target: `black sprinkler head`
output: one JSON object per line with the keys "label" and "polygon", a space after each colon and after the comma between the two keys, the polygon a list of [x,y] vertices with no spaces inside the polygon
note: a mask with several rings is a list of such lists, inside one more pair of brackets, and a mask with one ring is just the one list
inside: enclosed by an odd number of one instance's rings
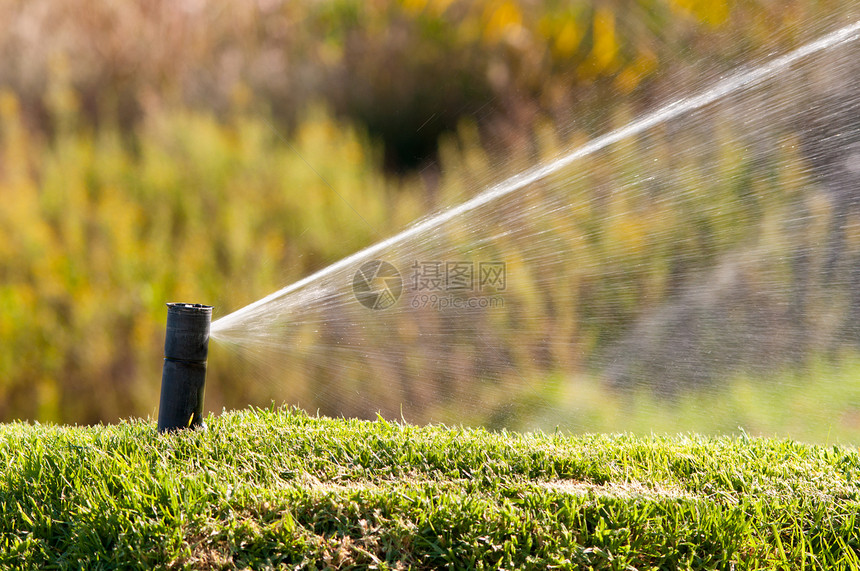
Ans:
{"label": "black sprinkler head", "polygon": [[203,407],[206,366],[212,307],[200,304],[176,303],[168,303],[168,315],[165,342],[163,372],[158,420],[158,432],[162,433],[180,429],[201,427],[203,423]]}

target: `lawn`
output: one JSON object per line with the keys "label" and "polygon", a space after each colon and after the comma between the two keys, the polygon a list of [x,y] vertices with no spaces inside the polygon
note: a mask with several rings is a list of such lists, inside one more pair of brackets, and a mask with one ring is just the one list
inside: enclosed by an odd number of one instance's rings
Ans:
{"label": "lawn", "polygon": [[5,468],[0,489],[0,563],[5,567],[52,568],[295,568],[549,568],[644,569],[860,568],[860,532],[855,518],[860,508],[860,457],[855,449],[817,446],[782,440],[742,437],[521,434],[462,428],[320,418],[287,408],[252,409],[208,417],[206,430],[158,436],[152,421],[135,420],[111,426],[73,427],[20,423],[0,425],[0,450]]}

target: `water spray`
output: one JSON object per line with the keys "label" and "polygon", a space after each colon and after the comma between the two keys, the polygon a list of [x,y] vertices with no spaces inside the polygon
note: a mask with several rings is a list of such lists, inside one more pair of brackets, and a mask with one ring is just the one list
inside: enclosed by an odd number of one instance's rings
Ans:
{"label": "water spray", "polygon": [[545,164],[538,165],[493,186],[457,206],[449,208],[414,225],[393,236],[378,242],[219,319],[214,325],[213,332],[224,337],[230,329],[240,326],[246,320],[272,320],[270,304],[280,300],[310,284],[314,284],[342,270],[354,268],[386,251],[428,231],[433,230],[452,220],[541,180],[584,158],[645,131],[716,102],[730,94],[755,87],[785,71],[798,62],[816,53],[860,38],[860,20],[752,69],[733,74],[697,95],[676,101],[595,139]]}
{"label": "water spray", "polygon": [[205,376],[212,307],[200,304],[176,303],[168,303],[168,316],[166,329],[163,372],[158,420],[158,432],[162,433],[180,429],[202,427]]}

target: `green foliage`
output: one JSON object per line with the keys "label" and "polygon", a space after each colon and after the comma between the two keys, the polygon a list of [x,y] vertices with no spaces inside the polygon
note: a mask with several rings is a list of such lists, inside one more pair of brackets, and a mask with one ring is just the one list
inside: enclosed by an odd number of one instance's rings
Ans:
{"label": "green foliage", "polygon": [[[60,2],[0,0],[0,18],[14,32],[0,36],[0,342],[0,417],[90,423],[155,412],[166,301],[195,301],[233,310],[393,233],[437,205],[458,202],[485,185],[588,140],[594,125],[623,124],[639,111],[631,104],[605,111],[605,96],[630,93],[656,99],[698,83],[690,61],[720,72],[742,55],[749,58],[802,41],[826,23],[847,13],[841,1],[744,2],[648,1],[595,3],[438,0],[226,3],[217,11],[203,3],[149,10],[144,4],[66,0]],[[522,233],[537,231],[573,255],[558,270],[571,277],[568,291],[535,296],[539,273],[511,287],[510,299],[534,317],[523,324],[523,342],[492,338],[495,315],[486,317],[487,344],[508,349],[517,369],[536,379],[558,371],[579,374],[645,313],[678,293],[680,278],[710,268],[740,246],[767,250],[777,262],[743,273],[743,285],[752,287],[768,278],[788,285],[782,294],[748,303],[776,316],[792,285],[791,255],[823,240],[825,229],[788,227],[785,204],[800,204],[826,223],[831,215],[817,192],[800,190],[805,175],[781,166],[802,164],[788,138],[771,181],[755,180],[739,134],[717,120],[702,135],[720,143],[703,163],[683,158],[670,134],[657,132],[649,142],[618,145],[549,180],[578,201],[554,222],[522,220]],[[213,362],[206,399],[213,408],[270,401],[264,386],[250,382],[240,364]],[[438,364],[441,355],[430,351],[397,369],[361,371],[368,393],[391,395],[392,400],[355,413],[398,416],[400,396],[388,387],[415,385],[422,358]],[[660,193],[605,193],[601,189],[636,184],[636,173],[657,160],[671,166],[667,186],[696,188],[685,201],[660,200]],[[281,399],[292,399],[320,380],[298,364],[283,373]],[[438,168],[391,181],[384,167],[431,159],[438,142]],[[462,391],[484,395],[491,406],[507,397],[495,385],[476,379],[458,379]],[[521,276],[528,255],[501,237],[495,247]],[[810,324],[809,353],[829,350],[823,324]],[[450,402],[420,403],[416,421],[450,409]],[[416,329],[402,323],[390,337],[408,342]],[[569,127],[572,108],[584,119],[574,131]],[[537,192],[521,198],[524,206],[545,198]]]}
{"label": "green foliage", "polygon": [[[601,380],[584,374],[550,377],[540,384],[540,389],[523,390],[519,395],[508,395],[507,400],[465,417],[471,424],[520,430],[551,430],[559,427],[572,432],[627,432],[640,435],[692,432],[713,436],[743,433],[758,436],[780,437],[815,443],[854,443],[860,428],[860,363],[854,354],[838,360],[816,359],[801,371],[786,367],[765,378],[741,373],[727,375],[715,386],[691,387],[670,399],[659,393],[659,382],[644,382],[628,391],[609,390]],[[463,412],[455,409],[447,417],[464,419]]]}
{"label": "green foliage", "polygon": [[166,302],[191,299],[229,308],[248,303],[383,236],[421,212],[383,179],[372,150],[351,130],[335,124],[320,112],[312,113],[290,142],[282,141],[264,120],[239,117],[234,126],[219,124],[210,117],[186,112],[159,116],[136,132],[134,150],[126,147],[115,130],[60,132],[50,145],[30,137],[22,125],[14,95],[3,95],[0,195],[5,201],[0,211],[0,258],[2,262],[0,333],[4,341],[0,356],[0,416],[37,418],[69,422],[95,422],[148,411],[156,400]]}
{"label": "green foliage", "polygon": [[[185,110],[153,115],[127,143],[112,126],[92,132],[72,121],[49,142],[33,136],[23,126],[16,96],[5,94],[2,103],[0,195],[8,197],[0,211],[0,257],[2,264],[0,332],[6,341],[0,350],[0,417],[92,423],[154,412],[161,362],[165,308],[167,301],[208,302],[223,311],[238,308],[400,229],[426,211],[427,190],[419,179],[393,182],[382,175],[381,159],[364,137],[316,109],[289,139],[281,138],[266,119],[238,113],[226,122]],[[803,187],[803,177],[788,169],[773,169],[779,193],[744,174],[750,169],[741,137],[716,117],[705,136],[720,141],[710,157],[681,158],[671,137],[659,130],[643,140],[620,144],[556,174],[547,184],[573,206],[549,218],[521,217],[517,233],[537,233],[571,255],[553,270],[571,278],[567,291],[538,286],[554,276],[527,269],[529,240],[507,241],[502,232],[511,224],[505,216],[487,222],[485,230],[500,226],[495,246],[519,281],[513,281],[505,296],[532,317],[520,325],[517,343],[505,335],[508,312],[487,312],[483,343],[507,349],[521,374],[538,379],[553,371],[575,375],[589,367],[588,359],[609,348],[643,313],[674,295],[679,275],[708,269],[724,255],[742,247],[769,251],[776,267],[754,266],[741,285],[766,277],[792,283],[787,251],[823,240],[821,227],[798,235],[782,222],[801,201],[816,209],[817,194]],[[476,130],[464,124],[457,138],[444,142],[437,200],[447,205],[531,162],[529,157],[498,168],[479,144]],[[420,387],[422,367],[456,367],[457,361],[432,348],[395,367],[362,371],[360,377],[339,380],[362,383],[363,394],[380,396],[357,406],[353,414],[398,416],[404,397],[391,386]],[[287,370],[278,372],[278,401],[301,402],[312,409],[332,405],[306,396],[319,394],[314,362],[336,363],[343,354],[312,345],[328,333],[327,324],[309,330],[301,346],[316,349],[296,356]],[[273,396],[263,383],[247,383],[248,371],[222,357],[212,365],[207,398],[210,408],[268,402]],[[665,164],[663,185],[670,189],[697,188],[681,201],[652,192],[604,192],[639,184],[638,174],[656,162]],[[481,377],[465,378],[454,368],[458,391],[481,393],[490,408],[511,395]],[[443,418],[458,393],[440,389],[440,397],[417,401],[409,419]],[[403,323],[376,333],[370,323],[360,334],[370,339],[378,333],[408,348],[415,327]],[[552,198],[536,190],[497,207],[498,212],[523,212]],[[551,158],[565,145],[547,129],[541,136],[543,158]],[[779,165],[800,163],[787,144],[788,157],[756,157]],[[427,333],[446,326],[441,319],[424,323]],[[783,298],[756,300],[779,308]],[[452,240],[466,230],[455,225],[450,228]],[[346,345],[355,332],[339,331]]]}
{"label": "green foliage", "polygon": [[857,568],[860,543],[855,515],[860,505],[860,462],[854,449],[806,446],[789,441],[742,438],[591,436],[498,433],[431,426],[332,420],[281,409],[251,410],[207,418],[208,430],[157,437],[153,425],[139,421],[106,427],[76,428],[21,424],[0,426],[0,456],[7,467],[0,481],[0,560],[5,567],[99,567],[192,569],[296,567],[457,568],[688,568],[692,569]]}

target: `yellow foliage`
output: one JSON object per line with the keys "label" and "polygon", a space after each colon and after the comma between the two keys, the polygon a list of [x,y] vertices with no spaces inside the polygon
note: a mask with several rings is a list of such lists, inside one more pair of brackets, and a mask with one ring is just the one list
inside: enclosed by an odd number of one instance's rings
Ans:
{"label": "yellow foliage", "polygon": [[505,40],[510,39],[521,30],[523,22],[523,15],[517,3],[513,0],[503,0],[488,3],[485,8],[484,40],[488,43],[493,44]]}
{"label": "yellow foliage", "polygon": [[449,6],[457,0],[399,0],[402,6],[409,12],[415,14],[428,13],[438,17],[445,13]]}
{"label": "yellow foliage", "polygon": [[725,23],[728,19],[731,9],[733,3],[726,0],[671,0],[671,4],[677,11],[694,17],[698,20],[711,26],[716,27]]}
{"label": "yellow foliage", "polygon": [[601,7],[595,10],[592,26],[593,39],[592,48],[588,58],[586,67],[581,70],[581,75],[587,79],[596,77],[604,73],[611,73],[615,68],[617,63],[616,59],[619,47],[616,37],[615,28],[615,15],[609,8]]}
{"label": "yellow foliage", "polygon": [[567,18],[562,25],[560,30],[555,38],[554,46],[554,50],[558,56],[564,58],[571,57],[577,50],[584,35],[583,30],[580,29],[576,20],[572,18]]}
{"label": "yellow foliage", "polygon": [[638,53],[635,60],[621,71],[614,79],[614,85],[620,89],[622,93],[629,93],[638,86],[641,81],[656,71],[658,64],[657,58],[655,54],[648,50],[643,50]]}

